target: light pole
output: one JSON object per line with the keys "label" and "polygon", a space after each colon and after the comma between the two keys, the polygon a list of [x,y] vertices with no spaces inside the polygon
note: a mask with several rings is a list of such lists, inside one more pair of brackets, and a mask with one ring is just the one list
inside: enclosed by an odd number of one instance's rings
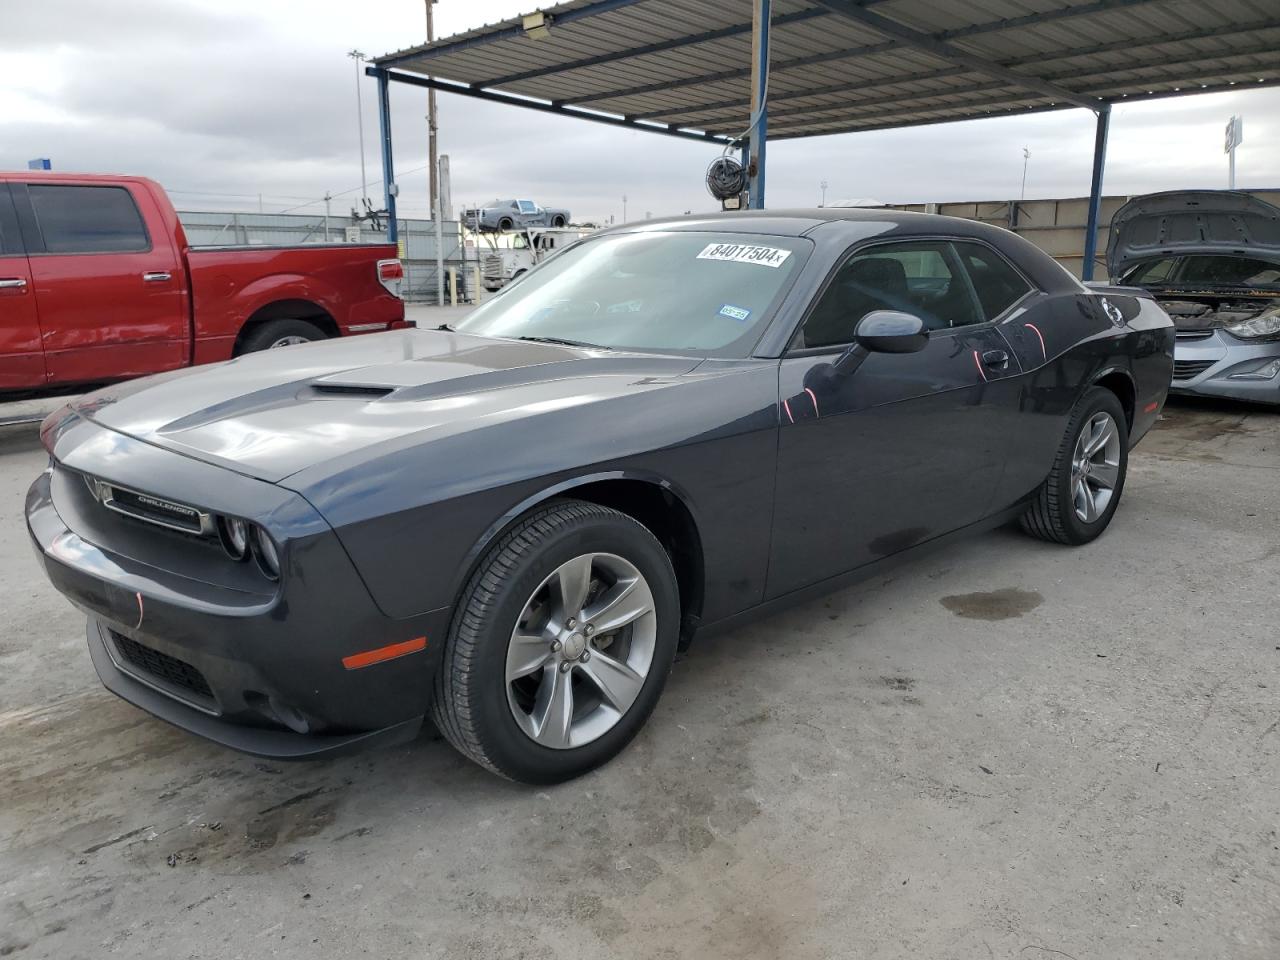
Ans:
{"label": "light pole", "polygon": [[365,163],[364,134],[360,84],[361,64],[367,57],[357,49],[353,49],[346,53],[348,57],[352,58],[355,64],[356,98],[359,130],[361,175],[362,185],[362,202],[367,200],[367,179]]}
{"label": "light pole", "polygon": [[825,195],[830,184],[825,179],[820,182],[821,198],[820,207],[825,207]]}
{"label": "light pole", "polygon": [[627,221],[627,195],[623,194],[621,198],[623,206],[622,209],[622,222],[625,224]]}
{"label": "light pole", "polygon": [[[439,194],[438,178],[437,115],[436,92],[434,88],[428,90],[428,108],[429,168],[429,197],[433,219],[441,214],[437,205]],[[427,43],[434,42],[433,6],[437,0],[425,0]]]}
{"label": "light pole", "polygon": [[1024,166],[1022,177],[1021,195],[1020,199],[1025,201],[1025,192],[1027,169],[1030,155],[1029,148],[1023,146]]}

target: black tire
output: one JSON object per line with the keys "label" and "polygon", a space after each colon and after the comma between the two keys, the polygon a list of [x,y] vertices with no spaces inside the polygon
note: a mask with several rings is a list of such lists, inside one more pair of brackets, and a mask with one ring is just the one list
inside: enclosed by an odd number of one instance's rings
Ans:
{"label": "black tire", "polygon": [[[1070,545],[1081,545],[1092,541],[1105,531],[1119,505],[1127,472],[1128,426],[1124,409],[1115,394],[1103,387],[1092,387],[1082,397],[1072,414],[1050,472],[1027,511],[1020,519],[1020,525],[1025,532],[1040,539]],[[1072,495],[1073,458],[1080,435],[1099,413],[1107,413],[1112,419],[1119,436],[1118,471],[1108,504],[1091,522],[1079,517]]]}
{"label": "black tire", "polygon": [[[431,710],[436,727],[455,748],[478,764],[506,778],[533,784],[555,784],[578,776],[613,758],[628,744],[649,717],[663,689],[675,655],[679,635],[680,613],[678,586],[669,556],[648,528],[623,513],[588,502],[566,500],[536,510],[510,530],[488,552],[460,596],[434,686]],[[506,657],[511,635],[531,595],[561,564],[589,552],[619,555],[640,571],[652,592],[657,625],[652,662],[635,701],[607,732],[582,746],[558,749],[540,745],[518,725],[507,699]]]}
{"label": "black tire", "polygon": [[260,324],[247,333],[236,352],[237,356],[272,348],[282,340],[290,338],[299,338],[309,341],[316,341],[328,338],[320,328],[304,320],[283,318],[268,321]]}
{"label": "black tire", "polygon": [[499,232],[505,232],[509,231],[513,228],[514,224],[512,219],[504,217],[499,221],[498,228]]}
{"label": "black tire", "polygon": [[557,216],[553,218],[552,226],[556,228],[562,228],[566,226],[566,219],[562,216]]}

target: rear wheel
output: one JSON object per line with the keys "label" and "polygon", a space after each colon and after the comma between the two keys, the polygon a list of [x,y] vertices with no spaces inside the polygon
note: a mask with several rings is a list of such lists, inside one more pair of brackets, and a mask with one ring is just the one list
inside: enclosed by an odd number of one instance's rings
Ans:
{"label": "rear wheel", "polygon": [[236,352],[239,355],[326,339],[326,334],[316,326],[304,320],[284,318],[269,321],[262,323],[247,333]]}
{"label": "rear wheel", "polygon": [[431,711],[437,727],[457,749],[486,768],[508,778],[533,783],[555,783],[575,777],[611,759],[636,735],[657,702],[674,658],[680,623],[678,587],[669,557],[649,530],[625,514],[587,502],[565,501],[534,512],[493,547],[461,595],[436,681]]}
{"label": "rear wheel", "polygon": [[513,228],[514,224],[511,218],[504,217],[499,221],[498,228],[500,232],[505,232],[509,231]]}
{"label": "rear wheel", "polygon": [[564,216],[558,215],[553,218],[552,226],[558,228],[562,228],[566,226],[566,221]]}
{"label": "rear wheel", "polygon": [[1071,545],[1085,544],[1099,536],[1109,524],[1119,503],[1127,470],[1128,437],[1126,416],[1118,398],[1106,388],[1094,387],[1087,392],[1072,415],[1052,469],[1020,523],[1025,531],[1039,538]]}

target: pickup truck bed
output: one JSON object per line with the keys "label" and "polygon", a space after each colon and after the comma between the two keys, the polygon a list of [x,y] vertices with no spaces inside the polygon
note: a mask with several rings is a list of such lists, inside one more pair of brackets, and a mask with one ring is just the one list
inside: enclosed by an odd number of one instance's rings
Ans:
{"label": "pickup truck bed", "polygon": [[189,247],[180,220],[160,185],[144,178],[28,172],[0,175],[0,395],[37,394],[77,384],[101,383],[226,359],[242,353],[309,340],[373,332],[406,326],[399,288],[404,273],[392,244],[311,244],[296,246]]}

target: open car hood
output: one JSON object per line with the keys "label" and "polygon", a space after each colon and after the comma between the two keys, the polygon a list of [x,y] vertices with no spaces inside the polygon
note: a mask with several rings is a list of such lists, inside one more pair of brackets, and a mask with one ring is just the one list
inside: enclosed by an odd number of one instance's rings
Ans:
{"label": "open car hood", "polygon": [[1280,209],[1245,193],[1228,191],[1171,191],[1134,198],[1122,206],[1113,217],[1107,251],[1107,263],[1111,278],[1116,279],[1136,263],[1159,256],[1197,254],[1221,254],[1280,259]]}

